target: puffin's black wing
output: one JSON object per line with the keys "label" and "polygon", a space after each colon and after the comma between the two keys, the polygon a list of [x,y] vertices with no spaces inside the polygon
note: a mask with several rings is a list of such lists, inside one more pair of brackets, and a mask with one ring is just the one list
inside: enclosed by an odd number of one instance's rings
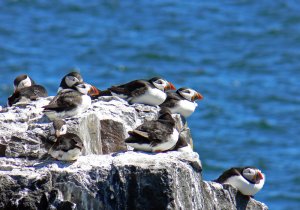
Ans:
{"label": "puffin's black wing", "polygon": [[100,91],[100,92],[98,97],[105,96],[112,96],[111,92],[108,88],[107,90],[104,90]]}
{"label": "puffin's black wing", "polygon": [[70,150],[75,148],[79,148],[81,150],[83,148],[83,144],[80,138],[75,134],[71,133],[67,133],[67,134],[60,136],[57,140],[54,146],[53,145],[53,149],[57,150],[61,150],[66,152]]}
{"label": "puffin's black wing", "polygon": [[35,100],[40,97],[47,97],[48,95],[46,90],[43,86],[37,85],[32,85],[34,86],[26,87],[25,87],[15,92],[13,95],[8,98],[8,103],[11,107],[11,105],[19,102],[19,100],[23,97],[27,98],[31,100]]}
{"label": "puffin's black wing", "polygon": [[23,88],[20,90],[20,94],[31,99],[31,100],[35,100],[40,97],[47,97],[48,95],[47,91],[43,86],[39,85],[35,85],[25,88]]}
{"label": "puffin's black wing", "polygon": [[52,99],[48,105],[44,106],[45,110],[53,110],[58,111],[63,110],[67,110],[71,109],[75,107],[79,104],[81,103],[81,96],[82,94],[76,91],[69,89],[64,89],[66,90],[62,91],[56,96]]}
{"label": "puffin's black wing", "polygon": [[151,139],[149,139],[149,136],[147,132],[145,132],[137,130],[132,130],[134,131],[130,131],[127,133],[131,136],[126,139],[125,138],[125,143],[136,143],[143,144],[141,143],[147,144],[151,144]]}
{"label": "puffin's black wing", "polygon": [[149,137],[148,137],[150,141],[154,144],[158,143],[163,142],[165,141],[167,136],[172,134],[173,132],[173,127],[171,126],[167,123],[162,123],[158,121],[148,121],[146,122],[135,129],[136,130],[141,131],[147,133]]}
{"label": "puffin's black wing", "polygon": [[128,83],[121,85],[117,86],[113,86],[110,88],[109,89],[110,91],[119,94],[126,95],[129,97],[134,97],[142,94],[146,92],[147,88],[146,86],[150,84],[148,81],[142,80],[135,80]]}
{"label": "puffin's black wing", "polygon": [[32,86],[23,88],[17,91],[18,93],[19,91],[20,96],[21,96],[34,100],[38,98],[39,97],[47,97],[48,95],[46,89],[42,86],[38,85],[34,85]]}
{"label": "puffin's black wing", "polygon": [[141,137],[142,138],[149,139],[149,133],[148,133],[144,131],[136,130],[131,131],[127,132],[129,133],[129,135],[136,137]]}
{"label": "puffin's black wing", "polygon": [[215,180],[215,182],[221,183],[221,184],[225,182],[229,177],[241,175],[242,168],[232,168],[228,170],[225,171],[225,173],[224,171],[222,175]]}
{"label": "puffin's black wing", "polygon": [[61,90],[50,102],[49,105],[53,104],[57,104],[58,103],[57,101],[62,99],[59,98],[64,98],[68,97],[72,95],[74,91],[73,89],[65,89]]}
{"label": "puffin's black wing", "polygon": [[137,97],[145,93],[147,90],[149,86],[153,86],[147,81],[143,80],[139,80],[137,81],[133,84],[131,84],[131,95],[129,96],[133,97]]}
{"label": "puffin's black wing", "polygon": [[153,145],[153,146],[158,144],[159,143],[163,142],[164,139],[166,139],[167,132],[162,132],[162,125],[160,126],[161,123],[160,123],[156,121],[148,121],[150,122],[145,122],[145,123],[139,126],[135,129],[133,131],[129,131],[128,134],[131,136],[124,141],[127,143],[144,143]]}

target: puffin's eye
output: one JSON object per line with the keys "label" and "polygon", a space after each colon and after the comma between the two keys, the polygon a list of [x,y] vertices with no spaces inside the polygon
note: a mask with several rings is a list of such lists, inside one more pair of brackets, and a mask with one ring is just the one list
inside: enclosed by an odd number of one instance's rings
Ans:
{"label": "puffin's eye", "polygon": [[251,175],[255,173],[254,172],[252,169],[248,168],[244,170],[244,173],[247,174]]}
{"label": "puffin's eye", "polygon": [[163,83],[161,80],[157,80],[156,83],[159,84],[163,84]]}
{"label": "puffin's eye", "polygon": [[186,89],[182,90],[181,92],[188,94],[190,94],[190,90]]}

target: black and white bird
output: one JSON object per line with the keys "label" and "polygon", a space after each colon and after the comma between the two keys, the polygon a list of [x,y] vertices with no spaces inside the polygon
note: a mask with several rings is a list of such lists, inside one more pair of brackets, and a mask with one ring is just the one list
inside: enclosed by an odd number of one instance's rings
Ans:
{"label": "black and white bird", "polygon": [[82,152],[82,150],[84,146],[82,141],[78,135],[72,133],[68,133],[67,130],[67,126],[65,122],[65,121],[59,119],[53,121],[53,125],[51,128],[50,133],[55,136],[56,140],[54,144],[51,147],[48,152],[52,157],[58,160],[69,161],[73,161],[78,159]]}
{"label": "black and white bird", "polygon": [[183,87],[174,92],[169,92],[168,91],[166,100],[159,106],[162,107],[169,108],[172,113],[177,113],[181,115],[186,118],[190,116],[195,110],[198,105],[195,101],[203,99],[202,95],[196,91],[190,88]]}
{"label": "black and white bird", "polygon": [[174,148],[179,138],[179,133],[175,126],[175,121],[172,116],[169,110],[165,109],[161,111],[158,120],[150,121],[146,121],[141,125],[132,131],[128,131],[129,137],[125,141],[125,143],[137,150],[147,151],[152,152],[160,152],[169,150]]}
{"label": "black and white bird", "polygon": [[73,85],[78,82],[83,82],[83,79],[81,75],[79,74],[81,73],[75,72],[71,72],[69,73],[62,78],[60,85],[57,92],[59,92],[64,89],[68,89],[72,88]]}
{"label": "black and white bird", "polygon": [[108,95],[117,96],[127,101],[131,104],[136,103],[151,105],[158,105],[162,104],[165,100],[167,96],[165,91],[171,90],[175,90],[174,85],[170,82],[158,77],[155,77],[149,80],[135,80],[125,84],[117,86],[113,86],[104,91],[101,92],[99,96],[104,96]]}
{"label": "black and white bird", "polygon": [[12,106],[14,104],[27,104],[31,102],[32,101],[36,100],[41,97],[47,97],[48,95],[47,91],[43,86],[35,84],[35,82],[27,75],[24,74],[19,76],[14,80],[14,92],[8,99],[8,103],[7,101],[8,106]]}
{"label": "black and white bird", "polygon": [[258,169],[254,167],[244,167],[240,168],[236,167],[225,171],[220,177],[216,180],[215,181],[222,184],[229,184],[236,188],[244,195],[252,196],[262,189],[263,186],[265,182],[265,175]]}
{"label": "black and white bird", "polygon": [[91,96],[98,94],[98,89],[91,85],[86,83],[78,82],[71,87],[74,89],[64,89],[59,92],[50,102],[49,104],[43,107],[44,109],[44,114],[51,120],[59,118],[65,118],[74,116],[81,113],[85,111],[90,107],[91,103]]}

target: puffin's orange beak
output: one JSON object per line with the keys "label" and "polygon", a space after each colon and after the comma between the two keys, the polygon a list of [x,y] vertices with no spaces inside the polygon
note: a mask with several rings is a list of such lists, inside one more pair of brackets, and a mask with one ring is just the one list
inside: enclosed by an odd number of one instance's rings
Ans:
{"label": "puffin's orange beak", "polygon": [[203,98],[203,97],[200,93],[196,92],[196,93],[192,98],[193,101],[198,100],[204,99]]}
{"label": "puffin's orange beak", "polygon": [[175,86],[170,82],[167,83],[169,84],[165,87],[165,91],[170,90],[176,90]]}
{"label": "puffin's orange beak", "polygon": [[91,87],[89,91],[88,92],[89,95],[94,97],[100,95],[100,90],[96,88],[96,87],[91,85]]}
{"label": "puffin's orange beak", "polygon": [[256,177],[257,175],[256,179],[260,180],[264,178],[263,174],[262,173],[258,171]]}
{"label": "puffin's orange beak", "polygon": [[264,175],[259,171],[258,170],[254,177],[254,179],[255,183],[259,183],[260,181],[260,180],[264,179]]}

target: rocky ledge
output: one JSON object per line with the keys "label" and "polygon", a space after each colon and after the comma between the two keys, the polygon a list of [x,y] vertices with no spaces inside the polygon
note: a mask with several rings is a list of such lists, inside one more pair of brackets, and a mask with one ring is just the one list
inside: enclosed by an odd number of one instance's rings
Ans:
{"label": "rocky ledge", "polygon": [[[112,97],[104,97],[94,102],[88,111],[78,116],[66,120],[70,131],[79,135],[83,140],[85,147],[83,154],[77,161],[72,163],[52,160],[46,153],[50,146],[48,142],[50,122],[42,113],[42,106],[48,103],[51,97],[27,105],[4,108],[0,113],[0,209],[82,209],[86,210],[101,209],[151,209],[155,210],[168,209],[267,209],[266,205],[255,200],[242,195],[229,185],[223,185],[202,180],[202,169],[198,154],[185,152],[173,151],[155,154],[141,152],[129,151],[124,142],[128,131],[138,126],[145,120],[151,120],[157,118],[158,107],[139,105],[129,105],[122,100]],[[189,129],[179,116],[175,115],[178,128],[183,129],[187,139],[192,143]]]}

